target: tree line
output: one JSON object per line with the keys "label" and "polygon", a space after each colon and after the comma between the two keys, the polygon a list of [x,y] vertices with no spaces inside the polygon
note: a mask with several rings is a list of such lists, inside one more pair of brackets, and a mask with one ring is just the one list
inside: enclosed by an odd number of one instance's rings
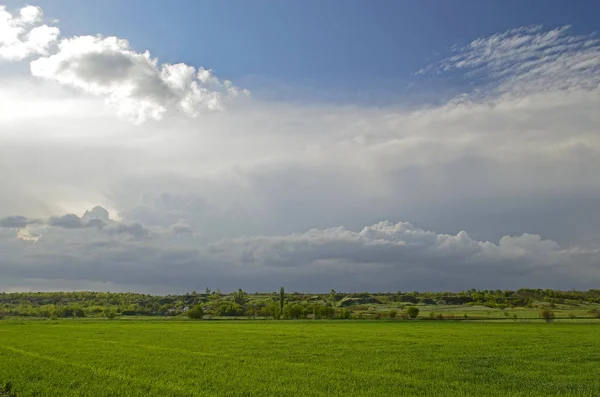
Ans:
{"label": "tree line", "polygon": [[38,292],[0,293],[0,317],[9,316],[59,318],[70,317],[110,317],[133,315],[156,316],[177,316],[184,315],[197,318],[205,316],[244,316],[254,318],[287,318],[292,319],[313,318],[317,319],[350,318],[351,309],[396,303],[408,310],[398,313],[394,310],[376,315],[394,318],[398,315],[410,318],[409,308],[419,304],[434,305],[481,305],[499,309],[531,306],[536,302],[546,302],[550,308],[557,304],[566,304],[600,303],[600,290],[596,289],[585,291],[565,291],[545,289],[493,290],[470,289],[458,292],[410,292],[350,293],[331,291],[327,293],[312,294],[296,292],[288,293],[283,287],[277,292],[263,292],[249,293],[241,289],[227,294],[208,288],[202,292],[193,291],[189,293],[163,296],[134,293],[87,292]]}

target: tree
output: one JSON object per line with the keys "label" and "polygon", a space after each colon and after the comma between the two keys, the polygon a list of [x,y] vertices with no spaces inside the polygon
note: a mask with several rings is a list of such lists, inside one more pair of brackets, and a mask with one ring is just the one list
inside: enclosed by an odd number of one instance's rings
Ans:
{"label": "tree", "polygon": [[418,316],[420,310],[417,307],[411,306],[407,308],[407,312],[410,318],[414,319],[415,318]]}
{"label": "tree", "polygon": [[281,287],[280,290],[279,299],[280,309],[280,313],[283,313],[284,311],[285,296],[285,292],[284,287]]}
{"label": "tree", "polygon": [[221,302],[216,308],[214,313],[218,316],[240,316],[244,315],[244,310],[242,306],[236,303],[232,302],[226,303],[228,302]]}
{"label": "tree", "polygon": [[241,305],[243,306],[247,301],[247,296],[249,295],[240,288],[238,291],[233,293],[233,299],[236,304]]}
{"label": "tree", "polygon": [[337,293],[333,288],[330,292],[329,298],[332,303],[333,301],[333,303],[337,301]]}
{"label": "tree", "polygon": [[192,319],[201,319],[204,315],[204,311],[201,305],[197,305],[187,311],[187,316]]}
{"label": "tree", "polygon": [[552,322],[555,318],[555,314],[553,311],[546,309],[545,309],[540,312],[540,317],[544,319],[547,323]]}
{"label": "tree", "polygon": [[293,319],[295,319],[304,318],[306,314],[306,310],[305,309],[302,305],[295,303],[293,304],[289,304],[285,305],[283,314],[284,318]]}
{"label": "tree", "polygon": [[268,317],[272,317],[275,319],[279,319],[281,315],[280,309],[279,305],[275,302],[272,302],[262,308],[260,312],[262,316]]}

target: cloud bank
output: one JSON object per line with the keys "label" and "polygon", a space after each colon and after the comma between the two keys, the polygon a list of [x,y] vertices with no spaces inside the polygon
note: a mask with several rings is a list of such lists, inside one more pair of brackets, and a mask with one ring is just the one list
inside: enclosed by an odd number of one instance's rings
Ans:
{"label": "cloud bank", "polygon": [[[182,235],[172,232],[171,228],[148,231],[138,224],[126,225],[117,222],[105,228],[92,228],[73,214],[41,221],[30,231],[41,237],[26,244],[16,243],[16,239],[2,238],[3,261],[0,268],[7,277],[24,279],[39,278],[54,280],[80,280],[87,283],[139,284],[148,289],[159,286],[171,289],[195,289],[200,285],[227,282],[230,289],[237,283],[267,291],[275,281],[312,291],[326,288],[329,282],[337,288],[347,288],[356,284],[372,289],[396,288],[422,284],[428,277],[442,277],[449,288],[468,288],[473,276],[487,278],[485,284],[497,286],[519,273],[529,282],[540,276],[544,280],[555,277],[575,279],[600,275],[590,260],[598,255],[597,250],[584,250],[577,248],[561,248],[556,242],[543,239],[538,235],[503,236],[497,243],[474,240],[464,231],[451,235],[420,229],[407,222],[382,222],[354,231],[341,227],[311,230],[290,235],[245,237],[222,240],[204,245],[189,230]],[[576,274],[565,274],[565,265],[577,270]],[[314,280],[312,284],[304,285],[310,279]]]}

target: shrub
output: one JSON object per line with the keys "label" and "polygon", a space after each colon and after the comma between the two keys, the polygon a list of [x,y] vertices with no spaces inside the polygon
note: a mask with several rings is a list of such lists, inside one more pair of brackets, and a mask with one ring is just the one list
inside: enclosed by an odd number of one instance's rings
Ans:
{"label": "shrub", "polygon": [[278,303],[272,302],[271,303],[261,308],[260,313],[262,316],[267,317],[271,317],[275,319],[279,319],[281,316],[280,308]]}
{"label": "shrub", "polygon": [[318,318],[326,318],[330,319],[334,317],[335,315],[335,310],[332,306],[319,305],[316,309],[316,313]]}
{"label": "shrub", "polygon": [[0,396],[12,397],[16,397],[16,395],[11,393],[12,389],[12,383],[10,382],[6,382],[8,383],[5,383],[4,387],[0,387]]}
{"label": "shrub", "polygon": [[287,304],[284,306],[284,310],[283,314],[284,318],[292,319],[296,319],[301,318],[305,315],[305,309],[302,305],[296,304]]}
{"label": "shrub", "polygon": [[444,317],[442,313],[440,313],[435,317],[439,320],[444,320]]}
{"label": "shrub", "polygon": [[388,314],[389,318],[392,319],[396,318],[397,314],[397,311],[395,310],[390,310]]}
{"label": "shrub", "polygon": [[540,316],[542,318],[548,323],[554,320],[555,318],[555,314],[553,311],[546,309],[542,310],[541,309]]}
{"label": "shrub", "polygon": [[340,310],[339,309],[338,316],[341,319],[349,319],[351,314],[349,310],[345,308],[344,308]]}
{"label": "shrub", "polygon": [[407,308],[407,313],[409,316],[409,317],[413,319],[417,317],[419,313],[419,309],[416,307],[412,306]]}
{"label": "shrub", "polygon": [[243,307],[238,304],[232,302],[228,303],[224,302],[219,304],[214,313],[218,316],[242,316],[244,313]]}
{"label": "shrub", "polygon": [[187,316],[192,319],[201,319],[204,315],[204,311],[201,305],[197,305],[195,306],[186,312]]}

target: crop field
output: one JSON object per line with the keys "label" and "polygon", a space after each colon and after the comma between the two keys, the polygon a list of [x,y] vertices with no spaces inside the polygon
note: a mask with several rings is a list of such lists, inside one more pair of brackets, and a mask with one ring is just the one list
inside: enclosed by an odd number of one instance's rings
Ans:
{"label": "crop field", "polygon": [[31,396],[336,396],[424,395],[429,396],[544,396],[553,395],[600,396],[600,326],[596,324],[574,323],[489,323],[410,321],[106,321],[98,320],[24,321],[0,320],[0,389],[9,382],[10,395],[5,389],[0,395]]}

